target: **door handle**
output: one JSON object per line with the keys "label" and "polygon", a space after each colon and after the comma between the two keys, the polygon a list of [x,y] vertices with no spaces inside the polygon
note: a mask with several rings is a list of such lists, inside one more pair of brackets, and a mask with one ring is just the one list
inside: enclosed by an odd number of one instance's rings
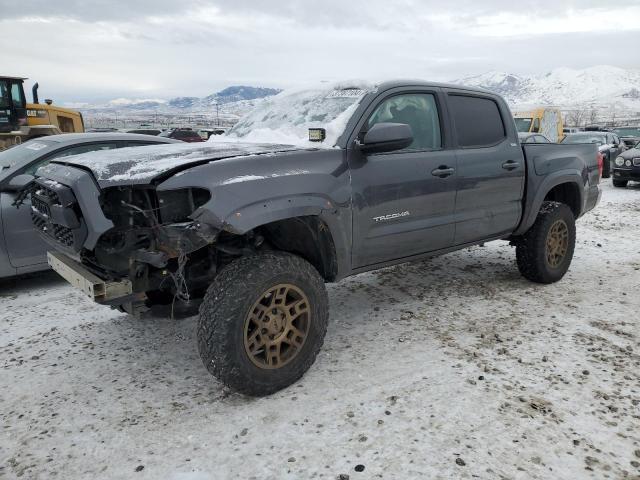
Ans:
{"label": "door handle", "polygon": [[502,164],[502,168],[506,170],[513,170],[519,167],[520,165],[518,162],[511,160],[508,161]]}
{"label": "door handle", "polygon": [[437,168],[433,170],[432,170],[431,174],[434,176],[441,178],[445,178],[454,174],[455,173],[455,169],[442,165]]}

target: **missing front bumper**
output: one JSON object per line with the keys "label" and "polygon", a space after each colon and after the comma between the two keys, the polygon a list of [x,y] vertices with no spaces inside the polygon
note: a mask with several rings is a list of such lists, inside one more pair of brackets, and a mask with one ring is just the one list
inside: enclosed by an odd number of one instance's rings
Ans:
{"label": "missing front bumper", "polygon": [[104,280],[86,269],[82,265],[63,254],[56,252],[47,252],[47,256],[48,262],[51,267],[55,271],[72,285],[84,293],[95,302],[103,304],[110,304],[116,299],[129,297],[132,293],[132,283],[128,280],[124,280],[112,282]]}

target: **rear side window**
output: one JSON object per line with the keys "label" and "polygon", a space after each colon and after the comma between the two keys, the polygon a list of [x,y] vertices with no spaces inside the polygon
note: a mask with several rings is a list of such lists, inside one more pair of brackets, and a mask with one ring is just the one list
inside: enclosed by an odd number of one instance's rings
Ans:
{"label": "rear side window", "polygon": [[495,145],[504,139],[506,135],[505,127],[497,103],[491,99],[485,98],[450,94],[449,99],[450,109],[453,117],[459,146],[464,147],[485,147]]}

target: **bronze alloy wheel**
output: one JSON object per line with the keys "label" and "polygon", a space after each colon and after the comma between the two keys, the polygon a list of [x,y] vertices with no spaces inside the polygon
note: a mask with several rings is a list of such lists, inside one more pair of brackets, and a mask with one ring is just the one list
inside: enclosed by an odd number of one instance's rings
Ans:
{"label": "bronze alloy wheel", "polygon": [[564,220],[557,220],[552,225],[547,235],[546,246],[546,251],[547,261],[550,267],[554,268],[558,268],[566,256],[569,244],[569,230],[567,225]]}
{"label": "bronze alloy wheel", "polygon": [[254,365],[263,369],[274,369],[281,368],[295,358],[301,350],[308,336],[311,320],[311,311],[307,296],[297,287],[291,284],[278,284],[262,294],[250,309],[244,324],[244,344],[246,353]]}

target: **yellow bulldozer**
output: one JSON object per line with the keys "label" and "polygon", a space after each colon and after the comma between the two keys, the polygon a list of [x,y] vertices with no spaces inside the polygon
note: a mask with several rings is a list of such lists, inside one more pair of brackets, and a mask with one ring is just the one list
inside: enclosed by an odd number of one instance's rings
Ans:
{"label": "yellow bulldozer", "polygon": [[18,77],[0,76],[0,151],[33,138],[63,133],[84,132],[84,121],[80,112],[70,109],[55,106],[51,100],[46,99],[44,104],[39,103],[38,94],[38,82],[32,87],[33,103],[27,103],[24,91],[24,78]]}

